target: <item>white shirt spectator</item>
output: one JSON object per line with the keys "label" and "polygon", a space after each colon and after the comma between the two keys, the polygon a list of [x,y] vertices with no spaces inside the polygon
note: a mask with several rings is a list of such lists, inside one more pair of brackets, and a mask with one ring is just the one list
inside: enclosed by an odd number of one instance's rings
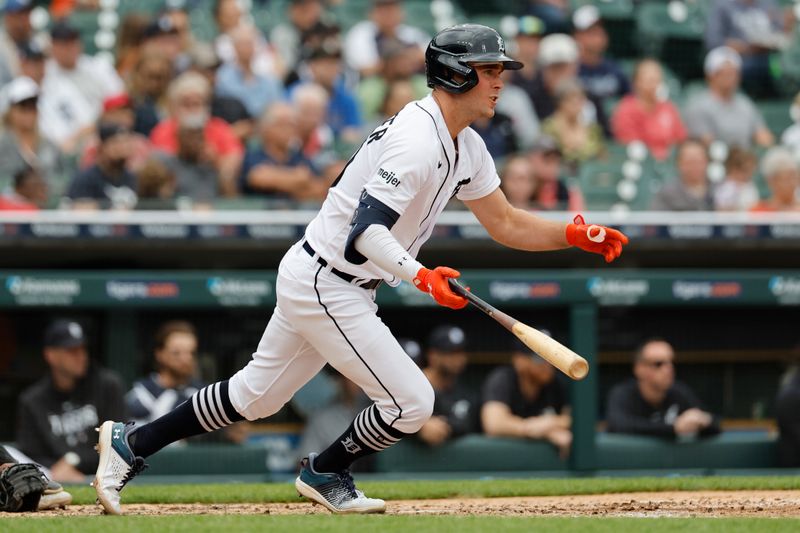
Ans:
{"label": "white shirt spectator", "polygon": [[62,68],[53,59],[47,62],[39,104],[41,129],[48,138],[60,146],[82,129],[96,122],[102,110],[102,103],[108,97],[124,92],[124,84],[112,65],[103,59],[82,55],[78,60],[75,68],[70,70]]}
{"label": "white shirt spectator", "polygon": [[[346,37],[344,51],[345,61],[348,67],[357,71],[375,67],[380,59],[378,47],[378,29],[373,21],[362,21],[352,27]],[[421,30],[411,26],[401,24],[396,29],[396,37],[403,42],[416,44],[424,51],[432,38]]]}

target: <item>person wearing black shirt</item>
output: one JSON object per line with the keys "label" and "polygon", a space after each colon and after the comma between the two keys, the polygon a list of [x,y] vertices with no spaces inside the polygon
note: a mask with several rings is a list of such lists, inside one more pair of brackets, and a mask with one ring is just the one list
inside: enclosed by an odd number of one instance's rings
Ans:
{"label": "person wearing black shirt", "polygon": [[675,380],[674,361],[674,351],[671,345],[662,339],[651,339],[646,342],[635,352],[634,367],[634,378],[613,387],[609,394],[607,409],[608,432],[625,433],[665,437],[690,436],[696,435],[709,436],[720,432],[719,422],[717,418],[701,408],[701,403],[687,385]]}
{"label": "person wearing black shirt", "polygon": [[792,375],[780,389],[776,401],[776,416],[780,435],[778,443],[779,465],[787,467],[800,467],[800,373],[795,369]]}
{"label": "person wearing black shirt", "polygon": [[479,399],[476,393],[458,380],[467,365],[467,355],[465,351],[466,341],[464,332],[461,328],[446,325],[435,328],[430,336],[426,357],[427,363],[423,371],[434,389],[435,397],[433,415],[418,432],[418,437],[431,446],[437,446],[450,439],[479,431],[478,411],[479,407]]}
{"label": "person wearing black shirt", "polygon": [[132,154],[131,131],[120,124],[105,122],[99,125],[98,134],[100,142],[96,163],[76,175],[68,187],[67,196],[73,200],[90,201],[102,207],[131,208],[136,205],[136,179],[127,169],[128,160]]}
{"label": "person wearing black shirt", "polygon": [[98,453],[93,449],[97,438],[94,430],[103,420],[123,418],[125,414],[122,382],[110,371],[90,367],[84,331],[76,321],[56,320],[46,331],[44,341],[44,357],[50,368],[49,374],[23,392],[19,399],[16,434],[17,443],[21,452],[51,470],[53,479],[60,482],[81,482],[98,468]]}
{"label": "person wearing black shirt", "polygon": [[512,349],[511,365],[497,368],[488,377],[483,386],[483,405],[481,411],[481,419],[485,433],[491,436],[521,437],[548,441],[557,447],[562,458],[568,455],[572,440],[571,421],[565,388],[562,382],[556,379],[554,368],[520,342],[516,340]]}

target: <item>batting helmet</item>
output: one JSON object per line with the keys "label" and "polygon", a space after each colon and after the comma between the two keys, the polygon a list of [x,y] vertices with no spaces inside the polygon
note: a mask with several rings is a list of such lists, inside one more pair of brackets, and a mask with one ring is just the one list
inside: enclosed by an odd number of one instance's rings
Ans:
{"label": "batting helmet", "polygon": [[426,63],[427,83],[429,87],[439,86],[448,92],[460,94],[472,89],[478,82],[477,72],[469,63],[486,62],[502,63],[505,69],[517,70],[522,68],[522,63],[505,55],[505,44],[499,33],[490,27],[477,24],[462,24],[442,30],[430,42],[426,51]]}

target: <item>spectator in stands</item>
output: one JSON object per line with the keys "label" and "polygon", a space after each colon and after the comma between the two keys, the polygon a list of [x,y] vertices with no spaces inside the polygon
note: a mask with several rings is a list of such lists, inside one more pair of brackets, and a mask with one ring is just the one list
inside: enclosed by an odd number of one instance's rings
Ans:
{"label": "spectator in stands", "polygon": [[548,33],[564,33],[569,31],[570,27],[570,22],[569,17],[571,6],[569,0],[528,0],[527,13],[535,16],[541,19],[544,23]]}
{"label": "spectator in stands", "polygon": [[45,74],[46,56],[44,51],[41,46],[34,41],[30,41],[22,46],[19,51],[20,69],[20,75],[30,78],[40,86],[43,82]]}
{"label": "spectator in stands", "polygon": [[770,146],[774,141],[773,136],[767,127],[761,114],[750,99],[746,96],[737,92],[739,88],[742,62],[739,54],[733,48],[722,46],[710,51],[705,58],[704,67],[708,89],[697,94],[690,99],[685,110],[686,125],[690,136],[698,138],[708,144],[717,139],[731,146],[749,148],[754,144],[760,146]]}
{"label": "spectator in stands", "polygon": [[522,69],[510,71],[508,75],[510,83],[521,88],[531,95],[535,92],[535,83],[539,56],[540,44],[545,31],[545,26],[542,20],[530,15],[518,18],[518,31],[515,37],[516,57],[523,65]]}
{"label": "spectator in stands", "polygon": [[159,327],[155,336],[154,357],[155,371],[145,378],[136,381],[125,397],[128,415],[138,423],[145,423],[155,420],[189,398],[203,386],[197,378],[197,363],[196,358],[198,343],[195,328],[191,323],[180,320],[166,322]]}
{"label": "spectator in stands", "polygon": [[134,102],[135,120],[134,131],[143,135],[149,136],[158,123],[167,115],[167,90],[174,74],[173,66],[167,57],[162,55],[156,50],[143,50],[134,70],[129,89],[129,94]]}
{"label": "spectator in stands", "polygon": [[292,94],[292,103],[296,111],[298,132],[302,149],[302,155],[312,163],[313,167],[319,169],[324,177],[332,181],[341,171],[345,163],[336,154],[334,148],[334,134],[329,125],[325,122],[328,105],[328,93],[320,86],[313,83],[308,83],[297,88]]}
{"label": "spectator in stands", "polygon": [[[556,89],[564,79],[576,79],[578,70],[578,51],[576,43],[570,36],[562,34],[551,34],[542,39],[539,49],[539,70],[529,92],[534,108],[540,120],[545,120],[555,112],[557,103],[556,94]],[[589,94],[582,113],[587,123],[598,122],[606,135],[609,131],[608,122],[600,102],[593,95]]]}
{"label": "spectator in stands", "polygon": [[260,116],[269,105],[284,98],[284,89],[278,78],[271,75],[253,72],[251,67],[255,48],[257,33],[254,26],[242,24],[229,32],[235,55],[234,59],[224,64],[217,70],[215,92],[222,97],[230,97],[235,98],[242,102],[251,116]]}
{"label": "spectator in stands", "polygon": [[260,122],[261,146],[248,152],[242,168],[241,181],[242,191],[247,194],[266,195],[275,198],[314,199],[322,198],[327,191],[327,184],[316,176],[311,162],[305,158],[299,148],[298,121],[296,112],[291,105],[284,103],[275,103],[265,112]]}
{"label": "spectator in stands", "polygon": [[[150,156],[151,150],[149,138],[133,130],[136,120],[136,115],[133,102],[127,92],[107,97],[103,103],[103,110],[100,118],[100,122],[117,124],[131,131],[129,137],[131,145],[131,155],[128,160],[127,168],[131,173],[136,173]],[[99,142],[96,135],[87,142],[81,156],[80,167],[86,168],[95,163]]]}
{"label": "spectator in stands", "polygon": [[304,50],[304,62],[300,69],[300,81],[291,88],[290,92],[303,83],[315,82],[325,88],[329,95],[330,100],[326,122],[331,126],[337,139],[344,143],[353,144],[360,143],[362,139],[362,122],[360,108],[354,95],[347,87],[342,72],[341,46],[337,38],[331,37],[316,46]]}
{"label": "spectator in stands", "polygon": [[535,208],[532,201],[535,189],[533,177],[533,169],[529,158],[524,155],[514,155],[507,159],[501,173],[501,188],[506,197],[511,205],[517,208],[527,210]]}
{"label": "spectator in stands", "polygon": [[742,58],[742,76],[745,90],[755,98],[775,96],[775,89],[770,71],[770,53],[785,48],[790,44],[791,38],[786,32],[792,29],[786,25],[785,13],[775,0],[714,0],[706,20],[705,43],[708,50],[721,46],[727,46],[738,52]]}
{"label": "spectator in stands", "polygon": [[0,90],[0,113],[4,127],[0,135],[0,193],[10,191],[11,179],[18,170],[30,166],[35,167],[42,177],[49,185],[54,195],[60,195],[63,187],[62,180],[71,170],[66,159],[57,146],[45,137],[40,128],[39,115],[37,106],[40,96],[40,89],[34,81],[26,77],[17,77]]}
{"label": "spectator in stands", "polygon": [[435,393],[435,398],[432,416],[422,427],[416,435],[429,446],[437,446],[448,440],[480,431],[479,415],[480,399],[478,393],[458,380],[467,366],[466,339],[463,329],[445,324],[434,329],[429,338],[426,357],[427,365],[422,369],[431,384]]}
{"label": "spectator in stands", "polygon": [[558,145],[565,163],[575,172],[582,162],[603,156],[605,152],[605,144],[600,126],[595,122],[586,122],[583,112],[587,103],[586,93],[579,80],[575,78],[563,78],[555,88],[555,96],[557,104],[555,112],[542,123],[542,132],[552,137]]}
{"label": "spectator in stands", "polygon": [[493,158],[502,158],[517,151],[519,147],[519,143],[514,130],[512,118],[496,109],[494,115],[490,118],[482,117],[474,121],[471,125],[472,129],[477,132],[486,145],[488,151]]}
{"label": "spectator in stands", "polygon": [[381,62],[381,67],[378,73],[363,79],[358,85],[358,99],[367,122],[375,120],[389,84],[398,80],[408,80],[412,88],[412,100],[416,100],[425,96],[429,91],[426,78],[420,71],[419,57],[416,45],[403,42],[397,39],[385,39],[379,47]]}
{"label": "spectator in stands", "polygon": [[533,192],[531,199],[534,208],[544,210],[559,210],[580,211],[584,209],[584,199],[580,189],[575,186],[567,185],[562,178],[562,155],[557,143],[553,138],[547,135],[541,135],[530,149],[528,157],[531,164],[533,181]]}
{"label": "spectator in stands", "polygon": [[644,59],[636,65],[633,76],[634,92],[622,98],[612,117],[612,131],[617,142],[625,144],[635,141],[642,141],[655,159],[663,160],[668,157],[673,146],[685,140],[687,136],[686,130],[677,107],[667,98],[661,65],[655,59]]}
{"label": "spectator in stands", "polygon": [[405,16],[402,0],[371,0],[371,7],[369,13],[369,20],[364,20],[354,25],[347,34],[345,41],[345,59],[348,67],[358,72],[363,78],[380,72],[381,64],[379,48],[386,39],[396,39],[415,46],[420,65],[424,62],[424,52],[430,40],[430,36],[418,28],[403,24]]}
{"label": "spectator in stands", "polygon": [[382,123],[399,112],[409,103],[415,100],[414,88],[409,80],[394,80],[388,84],[379,111],[379,115],[375,125]]}
{"label": "spectator in stands", "polygon": [[778,456],[779,464],[784,467],[800,467],[800,373],[796,368],[789,375],[787,380],[780,386],[775,403],[776,416],[779,433],[778,446]]}
{"label": "spectator in stands", "polygon": [[601,102],[607,99],[618,99],[630,92],[630,83],[627,77],[616,62],[606,57],[609,41],[608,35],[602,22],[598,8],[592,4],[586,4],[575,10],[572,16],[573,28],[573,37],[578,45],[579,55],[579,76],[587,92],[598,98]]}
{"label": "spectator in stands", "polygon": [[40,118],[43,132],[60,147],[65,153],[72,154],[78,153],[82,145],[93,132],[96,122],[100,115],[104,98],[124,92],[124,85],[112,65],[102,59],[84,55],[79,31],[66,21],[58,21],[51,28],[51,50],[52,58],[47,62],[40,103]]}
{"label": "spectator in stands", "polygon": [[183,52],[182,45],[183,47],[182,39],[178,29],[170,16],[163,14],[151,20],[144,30],[143,37],[142,48],[150,50],[158,50],[160,54],[166,57],[172,64],[175,72],[181,72],[188,67],[188,58]]}
{"label": "spectator in stands", "polygon": [[220,175],[214,165],[213,151],[207,148],[203,125],[186,123],[178,126],[178,145],[176,154],[163,153],[156,156],[166,165],[170,173],[174,175],[176,180],[176,196],[191,198],[195,203],[208,204],[214,199],[219,197],[221,188]]}
{"label": "spectator in stands", "polygon": [[626,433],[664,437],[691,436],[710,436],[720,432],[718,418],[703,410],[700,402],[688,386],[675,379],[674,361],[675,357],[673,347],[663,339],[654,338],[646,341],[635,351],[633,366],[634,377],[613,387],[608,395],[607,414],[608,432]]}
{"label": "spectator in stands", "polygon": [[144,38],[145,30],[150,22],[150,18],[147,14],[133,12],[125,14],[122,18],[117,32],[115,56],[116,60],[115,66],[118,73],[125,82],[129,83],[132,75],[141,55]]}
{"label": "spectator in stands", "polygon": [[151,132],[151,140],[154,147],[170,154],[176,154],[178,150],[178,131],[182,126],[195,127],[203,127],[208,157],[219,174],[220,184],[220,192],[225,196],[234,196],[238,193],[237,180],[244,151],[243,147],[230,126],[224,120],[210,116],[211,88],[206,78],[195,72],[185,72],[172,82],[168,90],[170,117],[159,123]]}
{"label": "spectator in stands", "polygon": [[[214,14],[219,32],[214,41],[215,52],[223,63],[234,62],[236,57],[235,47],[232,41],[231,32],[239,26],[242,22],[246,22],[243,16],[240,0],[215,0]],[[255,49],[252,58],[251,70],[254,73],[279,79],[283,79],[286,69],[280,57],[266,40],[263,35],[259,32],[256,37]]]}
{"label": "spectator in stands", "polygon": [[800,91],[795,97],[789,110],[790,116],[794,123],[784,131],[781,136],[781,144],[791,149],[798,159],[800,160]]}
{"label": "spectator in stands", "polygon": [[659,211],[708,211],[713,210],[713,189],[707,178],[708,157],[705,145],[700,141],[690,138],[679,145],[676,158],[676,165],[678,172],[678,178],[663,185],[653,198],[651,209]]}
{"label": "spectator in stands", "polygon": [[20,69],[19,50],[30,42],[33,34],[30,18],[30,14],[34,6],[32,0],[6,0],[2,9],[3,15],[3,24],[0,33],[0,87],[6,84],[16,77],[23,74]]}
{"label": "spectator in stands", "polygon": [[303,46],[302,36],[309,31],[323,19],[324,13],[323,0],[290,0],[286,6],[287,20],[276,25],[270,33],[270,40],[281,58],[288,71],[294,70],[300,60],[300,52]]}
{"label": "spectator in stands", "polygon": [[[254,121],[242,102],[232,97],[222,96],[215,90],[211,98],[211,115],[221,119],[229,124],[238,138],[243,144],[247,142],[253,132],[254,126]],[[191,52],[191,69],[203,75],[208,80],[210,87],[216,87],[216,75],[221,64],[212,46],[205,43],[196,43]]]}
{"label": "spectator in stands", "polygon": [[483,386],[483,405],[481,411],[481,419],[484,431],[488,436],[501,436],[520,437],[548,441],[558,449],[562,458],[568,456],[572,441],[571,422],[565,387],[556,377],[554,368],[548,363],[532,352],[520,342],[516,341],[512,350],[511,365],[499,367],[490,373]]}
{"label": "spectator in stands", "polygon": [[798,200],[798,186],[800,178],[798,172],[798,164],[792,153],[784,147],[773,147],[765,154],[761,161],[761,172],[770,188],[770,196],[755,205],[751,210],[755,212],[793,212],[800,211],[800,200]]}
{"label": "spectator in stands", "polygon": [[83,483],[86,476],[94,473],[97,467],[98,455],[93,446],[97,440],[95,429],[104,420],[125,418],[122,384],[117,376],[90,363],[86,337],[82,327],[76,321],[59,319],[48,327],[44,335],[44,358],[49,368],[48,374],[23,392],[19,399],[16,432],[16,441],[20,450],[37,462],[50,469],[54,481]]}
{"label": "spectator in stands", "polygon": [[725,163],[726,176],[724,181],[717,187],[714,193],[714,206],[717,211],[749,211],[759,200],[759,192],[753,181],[753,176],[757,167],[758,159],[753,152],[736,147],[730,150]]}
{"label": "spectator in stands", "polygon": [[137,193],[139,200],[146,200],[148,205],[155,203],[162,205],[166,202],[171,208],[174,204],[170,201],[176,198],[177,186],[177,180],[175,174],[159,159],[152,157],[143,164],[136,174],[137,187]]}
{"label": "spectator in stands", "polygon": [[177,44],[179,51],[175,61],[176,70],[181,73],[190,68],[192,61],[192,52],[194,48],[198,43],[193,34],[190,16],[188,10],[194,7],[186,0],[171,0],[165,4],[163,16],[168,18],[177,34]]}
{"label": "spectator in stands", "polygon": [[13,177],[13,189],[6,193],[0,195],[0,211],[35,211],[46,206],[48,198],[48,187],[47,183],[36,169],[30,166],[26,166],[17,170]]}
{"label": "spectator in stands", "polygon": [[77,174],[68,187],[67,196],[74,201],[74,208],[102,208],[129,209],[134,207],[137,201],[135,176],[127,170],[127,164],[132,152],[132,146],[129,140],[131,131],[123,126],[112,123],[101,123],[97,128],[100,143],[95,164]]}

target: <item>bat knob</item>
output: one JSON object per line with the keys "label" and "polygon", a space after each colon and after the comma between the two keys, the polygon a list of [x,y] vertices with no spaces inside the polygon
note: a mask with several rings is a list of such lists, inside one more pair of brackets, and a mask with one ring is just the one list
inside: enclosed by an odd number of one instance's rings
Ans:
{"label": "bat knob", "polygon": [[576,380],[581,380],[588,375],[589,367],[588,363],[585,359],[579,358],[572,362],[569,367],[569,376]]}

